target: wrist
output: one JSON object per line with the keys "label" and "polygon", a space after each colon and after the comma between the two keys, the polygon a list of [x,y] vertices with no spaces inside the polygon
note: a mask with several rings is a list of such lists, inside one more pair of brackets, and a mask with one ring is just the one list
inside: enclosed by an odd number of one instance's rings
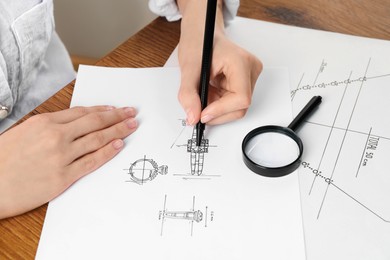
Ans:
{"label": "wrist", "polygon": [[[192,29],[195,29],[195,33],[203,33],[204,29],[205,20],[207,7],[207,0],[177,0],[177,4],[180,12],[182,16],[181,29],[182,33],[188,31],[192,32]],[[224,28],[224,23],[223,10],[224,0],[217,0],[216,20],[215,27],[215,32],[223,32]]]}
{"label": "wrist", "polygon": [[[177,2],[182,15],[179,48],[179,60],[181,68],[186,64],[196,65],[197,64],[200,66],[201,53],[203,44],[204,30],[206,16],[207,2],[206,0],[178,0]],[[215,28],[214,31],[214,42],[218,38],[224,37],[224,31],[223,6],[223,0],[218,0],[217,4]]]}

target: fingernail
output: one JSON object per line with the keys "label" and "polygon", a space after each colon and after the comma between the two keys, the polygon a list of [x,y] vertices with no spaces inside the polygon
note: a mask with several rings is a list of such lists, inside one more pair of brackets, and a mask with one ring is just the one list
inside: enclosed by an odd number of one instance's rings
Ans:
{"label": "fingernail", "polygon": [[106,109],[107,111],[115,109],[115,107],[113,106],[106,106]]}
{"label": "fingernail", "polygon": [[119,139],[117,141],[116,139],[113,143],[113,147],[117,150],[121,149],[122,148],[124,143],[123,144],[123,140]]}
{"label": "fingernail", "polygon": [[214,117],[210,115],[206,115],[202,117],[201,120],[202,123],[206,123],[212,120]]}
{"label": "fingernail", "polygon": [[195,121],[194,123],[195,119],[194,116],[192,112],[193,111],[188,111],[187,114],[186,124],[191,126],[194,125]]}
{"label": "fingernail", "polygon": [[126,124],[128,127],[128,128],[132,129],[137,127],[137,121],[133,118],[129,118],[131,119],[126,120]]}
{"label": "fingernail", "polygon": [[217,87],[217,83],[216,80],[210,80],[209,83],[210,85],[215,87],[216,85]]}
{"label": "fingernail", "polygon": [[126,107],[124,110],[126,114],[130,116],[134,116],[136,114],[136,110],[132,107]]}

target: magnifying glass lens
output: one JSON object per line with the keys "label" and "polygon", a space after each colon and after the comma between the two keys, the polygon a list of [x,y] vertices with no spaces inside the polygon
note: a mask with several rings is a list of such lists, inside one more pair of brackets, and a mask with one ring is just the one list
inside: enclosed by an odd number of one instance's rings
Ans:
{"label": "magnifying glass lens", "polygon": [[297,160],[300,155],[300,150],[298,145],[296,141],[289,136],[282,133],[276,132],[266,132],[253,136],[247,143],[245,147],[245,153],[248,157],[252,161],[257,164],[265,167],[274,168],[283,167],[292,163]]}
{"label": "magnifying glass lens", "polygon": [[321,102],[321,96],[314,96],[287,127],[272,125],[258,127],[249,132],[244,138],[242,144],[243,160],[247,167],[254,172],[261,175],[269,177],[278,177],[286,175],[296,170],[299,166],[301,161],[300,159],[303,153],[303,145],[301,140],[294,132],[300,125],[313,111]]}

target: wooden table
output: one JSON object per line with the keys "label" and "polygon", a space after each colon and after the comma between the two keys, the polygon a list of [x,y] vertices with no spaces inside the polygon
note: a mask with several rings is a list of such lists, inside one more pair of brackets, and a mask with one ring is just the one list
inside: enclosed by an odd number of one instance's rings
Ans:
{"label": "wooden table", "polygon": [[[240,16],[285,24],[369,37],[390,40],[390,0],[347,0],[343,1],[321,0],[310,1],[306,0],[242,0],[238,14]],[[162,18],[158,18],[99,61],[96,65],[116,67],[148,67],[163,66],[165,62],[178,43],[180,32],[180,22],[169,23]],[[0,259],[34,259],[36,252],[47,208],[46,204],[26,214],[8,219],[0,220]],[[25,120],[35,114],[56,111],[69,108],[71,98],[74,86],[74,81],[61,90],[48,100],[26,116],[21,121]]]}

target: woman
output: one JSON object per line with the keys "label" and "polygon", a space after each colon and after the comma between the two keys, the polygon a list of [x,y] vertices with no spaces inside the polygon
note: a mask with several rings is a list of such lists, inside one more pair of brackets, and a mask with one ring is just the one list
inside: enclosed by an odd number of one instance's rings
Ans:
{"label": "woman", "polygon": [[[133,107],[117,108],[109,106],[97,106],[93,107],[77,107],[57,112],[37,115],[0,135],[0,219],[29,211],[53,199],[82,177],[98,168],[116,155],[124,146],[123,140],[137,129],[136,112]],[[239,2],[235,0],[218,0],[210,84],[209,104],[202,112],[198,92],[204,24],[207,0],[150,0],[149,5],[151,10],[172,20],[181,18],[181,33],[179,45],[179,62],[181,70],[181,84],[178,96],[183,108],[187,115],[187,122],[190,126],[200,121],[209,124],[221,124],[243,117],[249,107],[254,86],[262,68],[261,62],[254,56],[228,40],[224,34],[224,23],[235,16]],[[0,117],[7,120],[18,119],[59,89],[49,87],[57,85],[61,87],[74,77],[66,51],[54,30],[53,7],[52,0],[0,0],[0,7],[0,91]]]}

